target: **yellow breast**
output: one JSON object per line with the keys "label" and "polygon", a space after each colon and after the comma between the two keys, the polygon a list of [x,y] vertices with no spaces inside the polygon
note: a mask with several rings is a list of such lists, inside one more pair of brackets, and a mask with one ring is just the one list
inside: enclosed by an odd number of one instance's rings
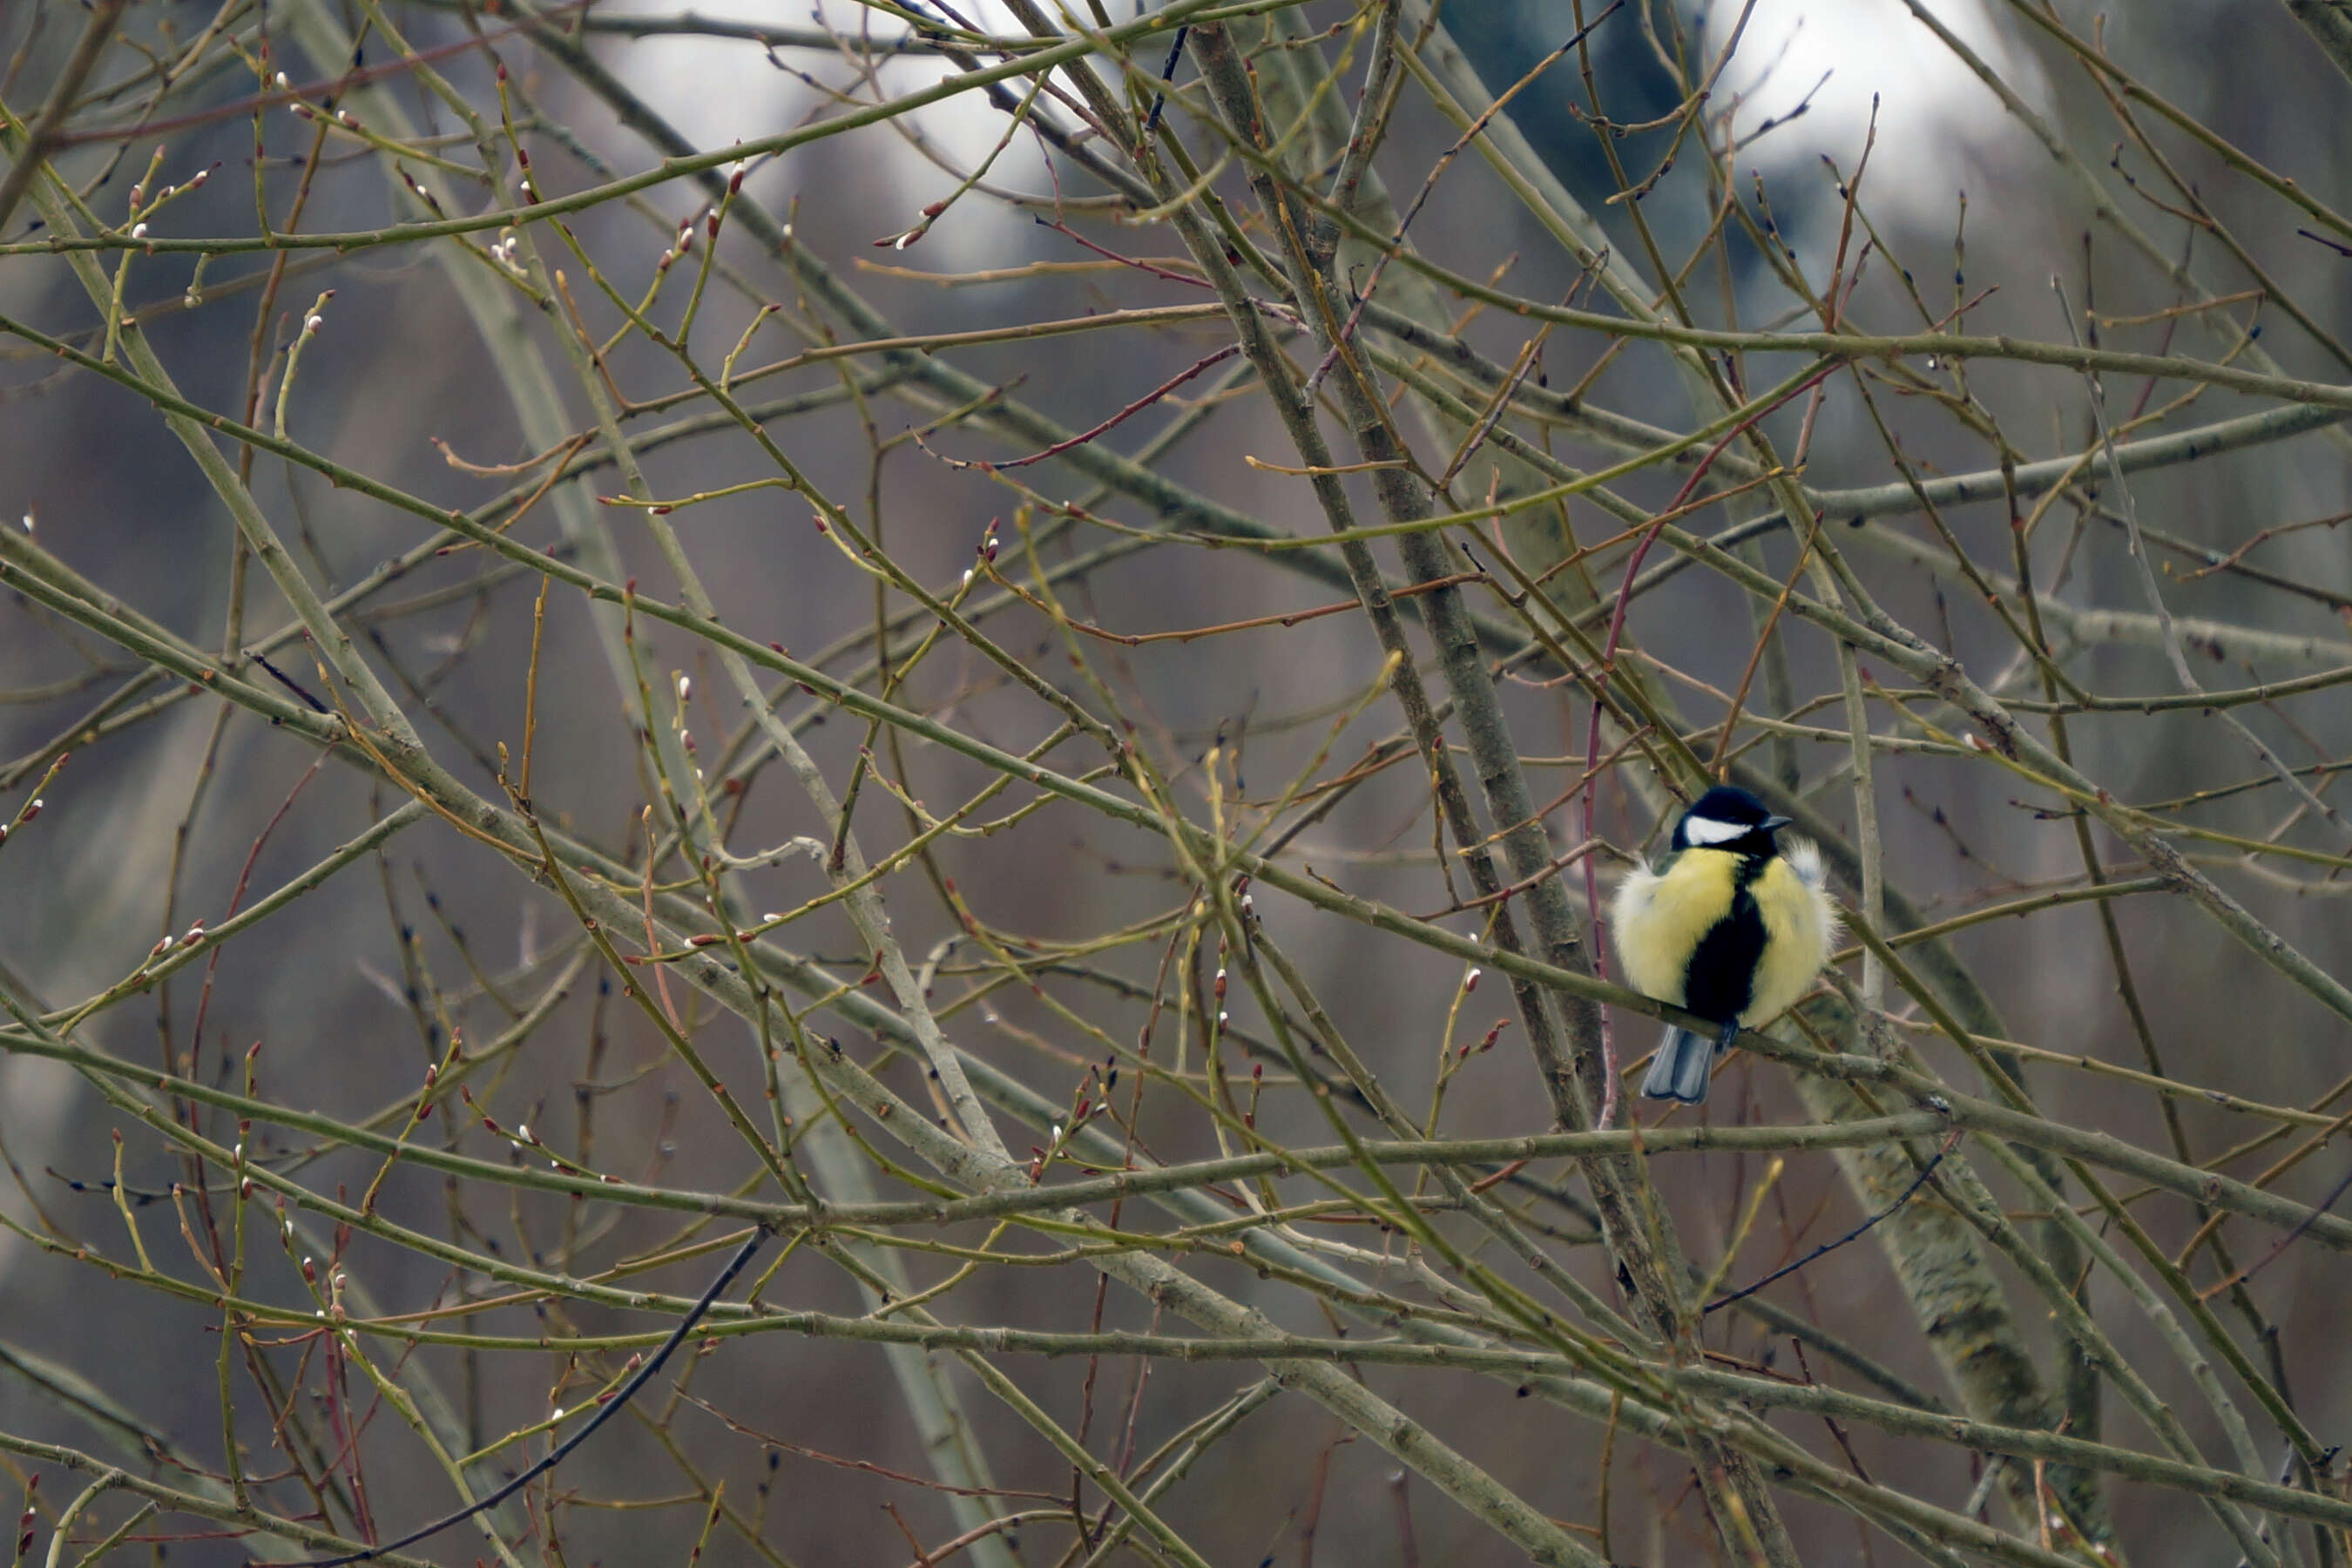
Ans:
{"label": "yellow breast", "polygon": [[1811,987],[1825,958],[1833,919],[1827,912],[1822,894],[1800,877],[1783,858],[1770,860],[1749,889],[1767,929],[1766,949],[1752,983],[1751,1004],[1740,1017],[1743,1025],[1760,1024],[1788,1008]]}
{"label": "yellow breast", "polygon": [[1726,851],[1695,847],[1682,851],[1663,875],[1640,868],[1622,883],[1612,905],[1611,924],[1617,939],[1617,954],[1627,983],[1645,994],[1678,1005],[1684,1004],[1684,974],[1690,957],[1706,933],[1731,910],[1739,857]]}

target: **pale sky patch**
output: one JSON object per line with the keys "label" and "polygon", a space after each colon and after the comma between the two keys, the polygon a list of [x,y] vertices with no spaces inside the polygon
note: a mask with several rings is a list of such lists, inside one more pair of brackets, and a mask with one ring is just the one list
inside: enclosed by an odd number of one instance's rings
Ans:
{"label": "pale sky patch", "polygon": [[[630,84],[697,145],[715,150],[735,141],[774,135],[819,115],[840,112],[818,89],[772,65],[756,43],[675,37],[646,39],[612,57]],[[901,119],[900,127],[923,138],[939,158],[927,157],[908,135],[879,128],[857,135],[861,209],[877,190],[891,205],[873,238],[884,238],[919,224],[922,207],[950,195],[960,176],[991,155],[1003,137],[1007,117],[979,91],[955,95]],[[1028,219],[975,191],[962,199],[903,255],[901,264],[946,272],[1017,264],[1031,258],[1034,246]],[[878,38],[894,37],[902,25],[852,0],[821,0],[788,7],[738,2],[696,7],[699,16],[761,26],[805,28],[822,23],[855,40],[862,27]],[[820,150],[806,159],[789,154],[752,176],[762,195],[780,208],[797,195],[813,217],[833,202],[806,171],[826,153]],[[996,157],[985,179],[990,185],[1034,194],[1051,193],[1051,178],[1036,138],[1024,129]],[[887,59],[876,75],[882,92],[894,98],[932,85],[961,68],[933,54]],[[852,57],[794,49],[779,56],[832,89],[856,85],[860,99],[872,101],[876,84],[860,82]],[[970,0],[956,9],[983,29],[1012,34],[1022,32],[999,0]],[[676,13],[671,0],[626,0],[624,9],[643,14]]]}
{"label": "pale sky patch", "polygon": [[[1811,99],[1807,112],[1741,153],[1739,170],[1760,169],[1774,187],[1793,181],[1823,181],[1822,153],[1851,174],[1867,138],[1875,95],[1878,135],[1864,192],[1874,217],[1948,229],[1961,189],[1989,184],[1988,175],[2021,165],[2032,148],[2028,134],[1971,68],[1900,0],[1759,0],[1717,91],[1717,103],[1737,98],[1736,123],[1743,136]],[[2047,112],[2050,88],[2036,61],[1995,22],[1983,0],[1924,0],[1925,6],[2036,112]],[[1738,4],[1720,0],[1707,13],[1706,37],[1709,51],[1721,49],[1739,12]],[[1784,211],[1801,205],[1791,189]]]}

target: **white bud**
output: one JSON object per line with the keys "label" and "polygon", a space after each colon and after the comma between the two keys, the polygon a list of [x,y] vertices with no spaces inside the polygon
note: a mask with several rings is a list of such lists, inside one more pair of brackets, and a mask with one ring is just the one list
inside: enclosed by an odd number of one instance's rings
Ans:
{"label": "white bud", "polygon": [[518,1124],[517,1134],[520,1140],[525,1142],[530,1142],[535,1141],[527,1123]]}
{"label": "white bud", "polygon": [[681,702],[690,700],[692,689],[691,677],[681,674],[677,682],[678,698]]}
{"label": "white bud", "polygon": [[144,222],[134,224],[131,231],[131,237],[136,240],[142,239],[147,236],[148,226]]}
{"label": "white bud", "polygon": [[303,330],[306,334],[316,333],[323,325],[323,317],[315,313],[308,316],[305,321]]}
{"label": "white bud", "polygon": [[565,1416],[567,1413],[564,1407],[557,1406],[551,1411],[551,1422],[560,1423]]}
{"label": "white bud", "polygon": [[274,79],[275,86],[281,90],[288,90],[290,87],[290,81],[286,72],[282,70],[276,73]]}
{"label": "white bud", "polygon": [[1221,1030],[1226,1026],[1229,1021],[1229,1012],[1221,1009],[1218,1015],[1217,1021],[1218,1026]]}
{"label": "white bud", "polygon": [[25,531],[29,535],[36,531],[36,514],[31,509],[27,509],[22,519],[22,525]]}

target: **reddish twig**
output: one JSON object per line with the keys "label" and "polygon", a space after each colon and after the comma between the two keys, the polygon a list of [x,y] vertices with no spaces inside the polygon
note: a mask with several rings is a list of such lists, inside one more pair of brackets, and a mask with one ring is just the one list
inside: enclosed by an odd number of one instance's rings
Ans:
{"label": "reddish twig", "polygon": [[1038,216],[1035,222],[1061,234],[1089,251],[1122,265],[1166,280],[1203,289],[1212,287],[1205,279],[1172,271],[1160,266],[1114,251],[1087,238],[1063,222]]}
{"label": "reddish twig", "polygon": [[1237,342],[1213,353],[1096,426],[1030,455],[1003,461],[967,460],[945,457],[925,445],[923,449],[951,468],[992,472],[1022,468],[1044,461],[1089,443],[1171,395],[1174,391],[1241,351]]}

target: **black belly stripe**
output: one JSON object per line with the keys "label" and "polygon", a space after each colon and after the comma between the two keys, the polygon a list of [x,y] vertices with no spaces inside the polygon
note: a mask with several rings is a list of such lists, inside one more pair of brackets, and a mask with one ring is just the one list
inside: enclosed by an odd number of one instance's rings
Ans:
{"label": "black belly stripe", "polygon": [[1742,856],[1734,876],[1734,894],[1729,910],[1702,936],[1686,964],[1684,980],[1685,1005],[1690,1011],[1719,1023],[1731,1022],[1746,1010],[1751,1001],[1753,978],[1765,945],[1767,929],[1749,888],[1769,864],[1765,857]]}

